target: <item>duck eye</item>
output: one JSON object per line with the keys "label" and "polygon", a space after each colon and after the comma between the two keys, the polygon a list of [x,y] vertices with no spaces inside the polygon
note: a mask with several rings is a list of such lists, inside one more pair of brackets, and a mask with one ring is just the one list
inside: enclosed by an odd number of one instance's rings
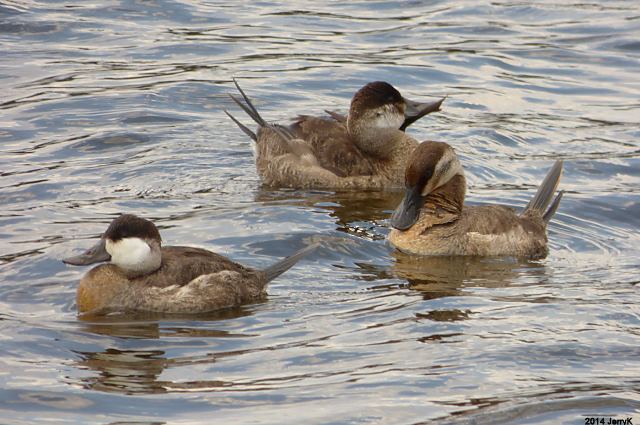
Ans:
{"label": "duck eye", "polygon": [[378,117],[382,117],[383,115],[383,113],[381,112],[377,112],[376,115]]}

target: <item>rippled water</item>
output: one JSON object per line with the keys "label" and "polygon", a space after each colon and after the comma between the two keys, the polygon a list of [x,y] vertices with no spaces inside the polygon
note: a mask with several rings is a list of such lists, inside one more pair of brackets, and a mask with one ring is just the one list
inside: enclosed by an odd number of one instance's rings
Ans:
{"label": "rippled water", "polygon": [[[3,423],[223,423],[585,423],[585,415],[640,419],[640,278],[640,8],[636,1],[562,2],[473,1],[385,2],[217,2],[132,0],[108,1],[19,1],[0,2],[0,203],[0,410]],[[387,80],[413,99],[449,95],[441,111],[413,125],[411,136],[449,141],[462,157],[470,185],[469,199],[524,206],[555,158],[565,158],[564,199],[550,227],[551,254],[543,261],[527,262],[510,259],[416,259],[393,252],[385,242],[388,215],[400,198],[397,193],[339,193],[262,189],[254,167],[252,144],[220,110],[235,108],[226,94],[234,91],[230,78],[237,77],[267,119],[284,120],[301,112],[319,114],[325,109],[346,110],[351,94],[369,80]],[[206,247],[258,268],[314,240],[325,238],[324,249],[271,284],[267,301],[224,312],[194,317],[143,315],[84,321],[75,316],[75,288],[85,269],[66,267],[58,260],[88,246],[119,211],[142,214],[159,224],[166,242]]]}

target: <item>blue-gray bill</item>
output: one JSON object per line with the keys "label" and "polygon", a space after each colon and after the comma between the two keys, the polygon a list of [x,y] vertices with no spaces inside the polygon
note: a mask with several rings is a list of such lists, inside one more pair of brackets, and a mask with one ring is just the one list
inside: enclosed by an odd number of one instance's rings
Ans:
{"label": "blue-gray bill", "polygon": [[403,199],[392,215],[390,223],[393,228],[400,230],[405,230],[409,228],[418,220],[419,214],[424,202],[424,199],[421,194],[419,189],[417,187],[407,188]]}
{"label": "blue-gray bill", "polygon": [[111,258],[110,254],[106,251],[105,241],[102,237],[99,242],[92,247],[88,249],[83,253],[79,255],[71,257],[66,258],[62,260],[65,264],[80,266],[92,264],[96,263],[101,262],[109,261]]}
{"label": "blue-gray bill", "polygon": [[423,103],[412,101],[408,99],[403,97],[405,105],[405,119],[400,129],[403,131],[414,122],[426,115],[430,113],[439,111],[441,105],[445,98],[443,98],[437,101],[429,103]]}

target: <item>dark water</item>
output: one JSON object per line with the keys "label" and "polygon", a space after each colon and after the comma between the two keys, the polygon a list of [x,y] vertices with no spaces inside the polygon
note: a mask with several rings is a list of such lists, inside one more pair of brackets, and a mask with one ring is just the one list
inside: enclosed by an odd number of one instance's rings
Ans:
{"label": "dark water", "polygon": [[[640,233],[640,6],[637,1],[561,2],[474,1],[285,3],[166,1],[20,1],[0,2],[0,398],[1,423],[253,423],[257,424],[342,423],[585,423],[586,414],[640,421]],[[369,80],[387,80],[414,99],[448,95],[442,112],[416,123],[409,132],[418,139],[439,139],[453,144],[462,158],[470,184],[469,200],[524,206],[555,158],[565,158],[564,199],[549,231],[552,251],[546,260],[529,262],[507,259],[414,259],[394,253],[384,241],[389,213],[398,201],[398,193],[340,193],[262,189],[255,170],[251,143],[220,110],[235,107],[225,94],[234,91],[231,78],[236,76],[267,118],[282,121],[301,112],[320,114],[323,109],[345,110],[352,93]],[[331,238],[317,255],[271,284],[267,301],[220,313],[192,317],[143,315],[84,321],[77,318],[74,299],[77,282],[86,269],[65,267],[59,260],[89,245],[117,213],[136,212],[157,222],[166,242],[206,247],[258,268],[316,239]]]}

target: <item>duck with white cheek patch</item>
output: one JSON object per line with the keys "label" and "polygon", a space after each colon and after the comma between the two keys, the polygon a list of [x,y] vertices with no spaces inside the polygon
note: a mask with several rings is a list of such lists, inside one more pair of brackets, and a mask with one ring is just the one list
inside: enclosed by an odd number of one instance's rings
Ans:
{"label": "duck with white cheek patch", "polygon": [[204,249],[181,246],[161,246],[160,232],[151,221],[129,214],[124,214],[113,220],[97,244],[80,255],[62,260],[68,265],[86,265],[101,262],[109,262],[98,266],[87,272],[81,280],[77,292],[77,308],[82,313],[103,314],[115,311],[147,311],[173,313],[201,313],[257,301],[266,297],[266,288],[268,283],[283,273],[315,249],[317,245],[311,245],[263,270],[254,270],[236,263],[225,257]]}
{"label": "duck with white cheek patch", "polygon": [[402,186],[404,169],[409,156],[419,143],[403,131],[415,121],[428,114],[439,110],[444,98],[430,103],[422,103],[409,100],[391,85],[385,82],[378,81],[368,83],[354,94],[347,117],[329,111],[330,117],[316,117],[301,115],[289,126],[267,123],[260,115],[250,100],[236,82],[236,86],[243,98],[244,103],[231,94],[232,99],[260,126],[256,134],[226,112],[229,116],[257,145],[256,166],[264,184],[277,187],[345,189],[379,189]]}
{"label": "duck with white cheek patch", "polygon": [[405,179],[406,192],[404,198],[393,214],[390,223],[393,228],[387,238],[393,246],[406,253],[420,255],[435,255],[512,256],[534,258],[542,258],[548,254],[546,229],[547,224],[558,208],[563,192],[553,198],[562,173],[563,161],[556,161],[533,198],[520,214],[510,207],[496,205],[468,206],[464,204],[466,182],[463,169],[452,147],[442,142],[423,142],[413,153],[406,168]]}

